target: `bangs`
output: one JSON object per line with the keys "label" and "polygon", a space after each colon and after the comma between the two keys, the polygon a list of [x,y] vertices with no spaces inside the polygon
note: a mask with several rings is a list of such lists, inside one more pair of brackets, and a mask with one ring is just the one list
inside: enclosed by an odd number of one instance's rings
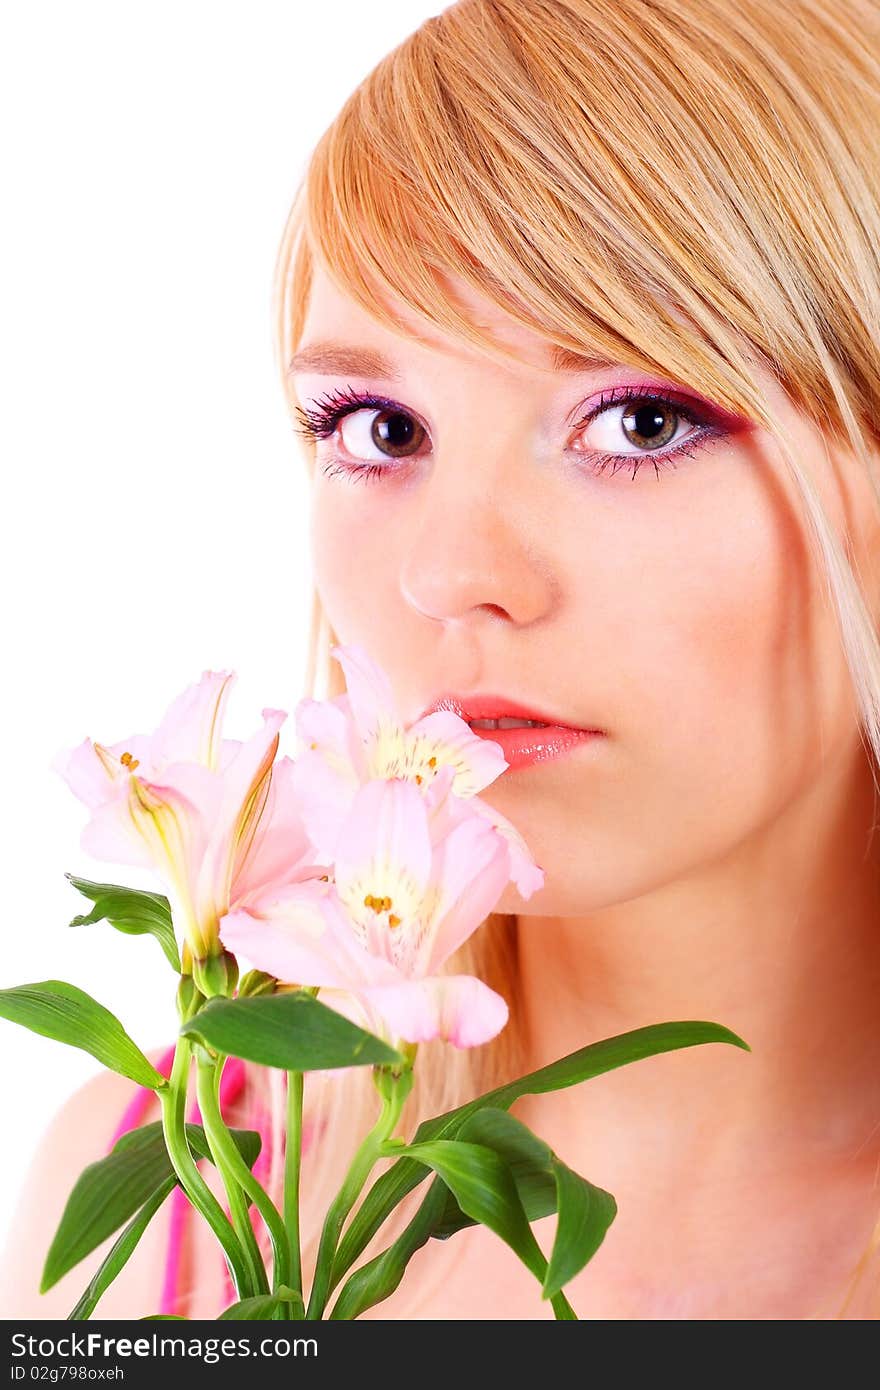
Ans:
{"label": "bangs", "polygon": [[[406,335],[395,303],[417,320],[503,361],[516,355],[476,325],[449,285],[456,276],[523,326],[564,352],[603,358],[688,384],[740,416],[775,428],[754,368],[771,371],[799,406],[830,431],[878,427],[877,359],[865,318],[878,315],[877,208],[870,187],[871,148],[864,114],[871,99],[880,122],[880,81],[864,35],[864,18],[844,2],[832,17],[811,0],[775,8],[760,0],[613,0],[461,0],[426,22],[380,62],[352,94],[312,152],[282,246],[280,322],[285,366],[300,337],[313,265],[319,263],[339,288],[382,324]],[[851,145],[864,133],[866,149],[848,148],[829,115],[851,111]],[[824,111],[818,105],[814,58],[821,44]]]}

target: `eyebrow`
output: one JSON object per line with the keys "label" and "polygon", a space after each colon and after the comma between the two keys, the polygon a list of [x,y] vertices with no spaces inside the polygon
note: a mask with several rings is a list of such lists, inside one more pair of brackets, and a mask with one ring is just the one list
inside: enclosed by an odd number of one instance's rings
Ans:
{"label": "eyebrow", "polygon": [[[401,374],[391,360],[375,350],[360,349],[333,342],[317,342],[300,349],[292,358],[288,368],[288,375],[304,372],[341,376],[351,374],[358,376],[380,378],[394,382],[401,381]],[[596,355],[576,353],[555,345],[551,351],[552,369],[556,371],[579,372],[599,371],[615,365],[610,359]]]}

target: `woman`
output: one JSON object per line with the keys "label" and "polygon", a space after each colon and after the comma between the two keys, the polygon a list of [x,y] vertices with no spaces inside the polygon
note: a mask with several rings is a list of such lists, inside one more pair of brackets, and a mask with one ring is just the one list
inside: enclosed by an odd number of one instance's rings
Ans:
{"label": "woman", "polygon": [[[880,1151],[880,947],[875,798],[880,739],[880,512],[876,480],[880,442],[880,169],[880,15],[872,0],[460,0],[415,32],[366,77],[317,145],[292,211],[277,264],[279,362],[311,475],[315,581],[313,688],[331,695],[342,689],[330,645],[360,641],[387,671],[409,720],[446,695],[503,697],[544,720],[599,731],[559,756],[512,765],[483,795],[518,827],[547,877],[527,904],[513,890],[449,968],[479,974],[508,999],[512,1020],[493,1045],[467,1052],[425,1047],[405,1125],[595,1039],[671,1018],[709,1018],[735,1029],[752,1050],[704,1047],[655,1058],[514,1109],[575,1168],[616,1195],[620,1213],[598,1253],[566,1291],[582,1318],[876,1318],[880,1304],[876,1167]],[[496,1238],[477,1226],[418,1252],[400,1289],[373,1315],[394,1318],[550,1317],[530,1276]],[[313,1082],[304,1184],[316,1226],[371,1104],[363,1075]],[[137,1316],[158,1302],[170,1207],[101,1306],[103,1316]],[[215,1317],[227,1296],[213,1239],[190,1234],[175,1311]],[[126,1085],[104,1078],[82,1091],[58,1118],[33,1189],[53,1170],[50,1155],[98,1111],[109,1139]],[[85,1280],[77,1271],[17,1312],[63,1317]],[[273,1111],[276,1164],[282,1098],[254,1068],[232,1113],[263,1093]]]}

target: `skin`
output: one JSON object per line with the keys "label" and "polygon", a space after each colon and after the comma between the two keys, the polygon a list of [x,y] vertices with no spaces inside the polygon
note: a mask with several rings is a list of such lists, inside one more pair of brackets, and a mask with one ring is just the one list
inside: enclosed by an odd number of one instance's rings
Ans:
{"label": "skin", "polygon": [[[568,1162],[618,1197],[619,1215],[599,1253],[567,1290],[584,1317],[835,1317],[848,1272],[866,1244],[880,1205],[872,1186],[880,1148],[880,946],[874,790],[836,620],[808,545],[799,493],[769,432],[743,422],[666,470],[591,471],[591,449],[651,458],[624,430],[621,404],[578,433],[570,424],[604,388],[657,381],[621,367],[586,373],[552,371],[548,345],[455,278],[447,288],[522,361],[509,367],[406,318],[406,336],[390,331],[352,301],[318,268],[300,345],[331,340],[389,355],[400,380],[298,371],[292,383],[302,406],[345,386],[389,397],[426,430],[412,458],[396,459],[369,437],[376,410],[349,417],[319,448],[312,486],[313,561],[318,592],[340,643],[361,642],[387,671],[405,718],[414,721],[443,690],[504,692],[570,723],[606,732],[557,760],[506,772],[482,794],[518,826],[547,879],[526,904],[511,886],[497,910],[518,913],[523,982],[513,1005],[534,1067],[596,1039],[662,1020],[706,1018],[733,1028],[753,1051],[713,1044],[648,1060],[516,1109]],[[477,1228],[417,1255],[410,1281],[424,1290],[417,1304],[402,1290],[382,1307],[382,1316],[542,1316],[532,1279],[495,1238]],[[876,617],[878,530],[874,497],[858,462],[829,443],[768,375],[757,374],[856,565]],[[404,469],[366,482],[321,471],[341,447],[344,457]]]}
{"label": "skin", "polygon": [[[511,888],[497,907],[518,914],[522,980],[511,1006],[533,1068],[597,1039],[663,1020],[708,1018],[734,1029],[753,1051],[713,1044],[648,1059],[555,1095],[520,1101],[513,1109],[576,1170],[615,1194],[619,1213],[598,1253],[565,1290],[581,1318],[834,1318],[880,1210],[880,948],[875,797],[835,620],[808,548],[798,495],[769,435],[742,427],[668,470],[591,474],[586,450],[598,438],[565,422],[602,388],[634,380],[621,369],[583,376],[550,371],[547,345],[450,280],[475,319],[517,350],[523,365],[507,367],[414,325],[404,337],[388,331],[318,273],[301,344],[331,339],[392,356],[401,382],[299,374],[293,382],[302,405],[348,384],[390,397],[425,425],[428,439],[406,476],[357,482],[320,471],[333,446],[322,443],[312,489],[313,560],[319,593],[340,642],[362,642],[388,673],[405,718],[413,721],[442,690],[506,692],[569,722],[604,728],[606,736],[555,761],[505,773],[481,794],[515,823],[546,873],[545,887],[525,904]],[[52,1123],[30,1175],[0,1270],[0,1305],[9,1317],[65,1318],[112,1241],[42,1298],[34,1292],[74,1174],[105,1151],[132,1085],[107,1072],[81,1090]],[[478,1226],[418,1251],[398,1291],[367,1318],[535,1319],[553,1316],[530,1275],[495,1236]],[[767,377],[761,380],[841,537],[846,537],[876,620],[880,592],[875,501],[857,462],[828,444]],[[101,1305],[102,1317],[137,1317],[154,1308],[169,1232],[167,1203]],[[198,1222],[187,1266],[190,1317],[214,1318],[225,1297],[214,1236]],[[847,1308],[846,1317],[877,1317],[877,1256],[872,1274]],[[632,453],[618,405],[602,421],[602,447]],[[369,443],[365,414],[343,430],[349,445]],[[553,1217],[535,1226],[549,1251]]]}

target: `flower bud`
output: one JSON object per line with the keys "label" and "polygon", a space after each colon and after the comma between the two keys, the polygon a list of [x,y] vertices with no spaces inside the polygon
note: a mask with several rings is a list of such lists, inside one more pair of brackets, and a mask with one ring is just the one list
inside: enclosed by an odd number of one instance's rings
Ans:
{"label": "flower bud", "polygon": [[177,991],[176,1000],[177,1010],[181,1024],[185,1024],[198,1012],[205,1000],[205,996],[196,985],[191,975],[185,973],[180,979]]}
{"label": "flower bud", "polygon": [[238,997],[241,998],[274,993],[277,981],[275,976],[259,970],[253,969],[248,972],[241,978],[238,988]]}
{"label": "flower bud", "polygon": [[407,1059],[397,1066],[393,1064],[385,1065],[377,1065],[373,1067],[373,1080],[379,1095],[386,1104],[398,1097],[400,1105],[409,1097],[414,1081],[414,1074],[411,1061]]}
{"label": "flower bud", "polygon": [[208,998],[219,996],[230,997],[234,992],[238,979],[238,965],[235,957],[227,951],[223,951],[219,954],[193,960],[193,977],[203,994]]}

